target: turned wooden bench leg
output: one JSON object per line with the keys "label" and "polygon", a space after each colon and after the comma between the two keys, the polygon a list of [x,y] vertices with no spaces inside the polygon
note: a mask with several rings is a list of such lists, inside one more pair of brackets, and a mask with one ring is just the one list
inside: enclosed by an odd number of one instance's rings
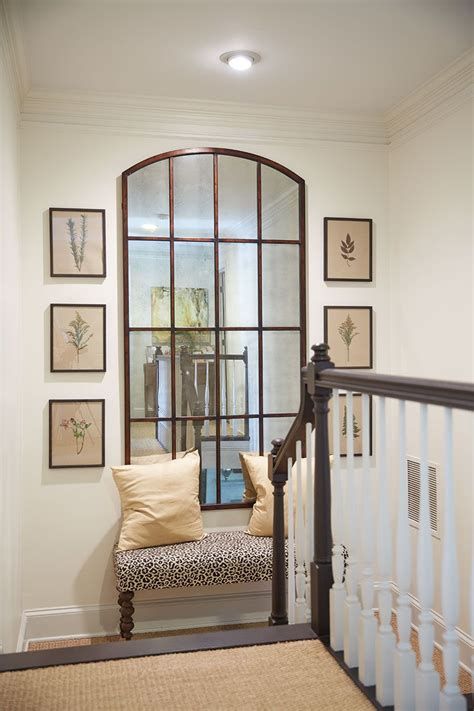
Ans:
{"label": "turned wooden bench leg", "polygon": [[133,619],[134,607],[132,601],[134,595],[134,591],[119,591],[118,603],[120,607],[120,611],[121,615],[120,620],[120,633],[122,638],[129,640],[132,638],[132,631],[134,627]]}

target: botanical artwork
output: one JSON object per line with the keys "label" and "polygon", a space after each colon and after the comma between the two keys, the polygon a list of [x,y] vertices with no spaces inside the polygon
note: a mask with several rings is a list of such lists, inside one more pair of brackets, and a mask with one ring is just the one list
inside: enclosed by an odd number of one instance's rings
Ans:
{"label": "botanical artwork", "polygon": [[330,358],[338,368],[372,368],[372,307],[324,306],[324,313],[325,341],[330,346]]}
{"label": "botanical artwork", "polygon": [[328,281],[372,281],[372,219],[324,218],[324,278]]}
{"label": "botanical artwork", "polygon": [[104,466],[104,400],[49,400],[49,464],[50,468]]}
{"label": "botanical artwork", "polygon": [[51,304],[51,372],[88,371],[105,371],[105,305]]}
{"label": "botanical artwork", "polygon": [[[205,328],[209,326],[209,294],[207,289],[203,288],[177,287],[175,291],[175,327],[180,328]],[[171,304],[170,287],[151,287],[151,327],[162,327],[170,323],[170,312]],[[186,345],[192,351],[200,351],[204,348],[208,347],[211,341],[211,332],[198,332],[180,332],[177,346]],[[154,332],[152,341],[157,345],[169,345],[169,332]]]}
{"label": "botanical artwork", "polygon": [[[353,430],[354,456],[362,456],[362,429],[363,425],[362,402],[362,394],[353,394],[352,398],[353,406]],[[339,444],[341,456],[347,456],[347,438],[348,432],[347,409],[347,394],[339,394]],[[329,436],[330,454],[333,454],[333,407],[330,400],[329,427]],[[369,403],[369,453],[372,454],[372,424],[371,401]]]}
{"label": "botanical artwork", "polygon": [[76,276],[80,277],[93,276],[105,276],[105,210],[72,210],[60,208],[50,208],[50,218],[51,276]]}

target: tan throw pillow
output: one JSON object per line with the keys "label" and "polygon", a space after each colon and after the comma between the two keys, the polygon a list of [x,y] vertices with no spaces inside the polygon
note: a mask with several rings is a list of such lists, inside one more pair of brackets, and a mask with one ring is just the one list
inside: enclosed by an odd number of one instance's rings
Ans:
{"label": "tan throw pillow", "polygon": [[198,452],[194,451],[181,458],[162,463],[129,465],[112,468],[113,477],[120,495],[123,519],[117,550],[127,550],[199,540],[204,537],[202,518],[199,499],[199,483],[200,461]]}
{"label": "tan throw pillow", "polygon": [[[158,453],[156,454],[146,455],[131,457],[129,462],[133,465],[140,464],[151,464],[167,462],[173,460],[172,453]],[[176,453],[174,459],[178,459],[182,458],[191,452],[196,451],[192,448],[187,450]]]}

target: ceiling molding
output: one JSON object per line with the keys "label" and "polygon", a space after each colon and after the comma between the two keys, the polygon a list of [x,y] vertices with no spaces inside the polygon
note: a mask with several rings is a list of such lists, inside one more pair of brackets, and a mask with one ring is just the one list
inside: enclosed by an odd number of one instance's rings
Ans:
{"label": "ceiling molding", "polygon": [[404,142],[448,115],[473,98],[474,51],[471,49],[406,97],[385,114],[387,137],[389,144],[398,144]]}
{"label": "ceiling molding", "polygon": [[0,0],[0,50],[11,87],[15,97],[19,112],[28,87],[25,55],[24,55],[17,15],[13,8],[12,4],[7,0]]}
{"label": "ceiling molding", "polygon": [[276,143],[306,143],[316,141],[333,141],[383,145],[387,142],[384,124],[380,116],[320,113],[283,107],[222,102],[139,96],[134,97],[111,94],[64,92],[52,92],[44,90],[31,90],[25,97],[22,107],[22,124],[43,123],[85,127],[145,135],[175,136],[229,140],[235,139],[237,132],[239,140],[249,140]]}

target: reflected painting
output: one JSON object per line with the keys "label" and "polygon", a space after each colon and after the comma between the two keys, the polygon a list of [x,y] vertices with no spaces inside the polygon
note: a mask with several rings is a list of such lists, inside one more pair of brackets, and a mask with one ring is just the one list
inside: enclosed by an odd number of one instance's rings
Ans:
{"label": "reflected painting", "polygon": [[[175,324],[177,328],[207,328],[209,324],[209,291],[204,288],[177,288],[175,290]],[[171,290],[169,286],[151,287],[151,324],[153,328],[160,328],[169,322]],[[189,347],[191,351],[200,351],[210,345],[211,332],[195,332],[180,334],[180,343]],[[166,345],[170,342],[168,333],[154,332],[154,345]]]}

